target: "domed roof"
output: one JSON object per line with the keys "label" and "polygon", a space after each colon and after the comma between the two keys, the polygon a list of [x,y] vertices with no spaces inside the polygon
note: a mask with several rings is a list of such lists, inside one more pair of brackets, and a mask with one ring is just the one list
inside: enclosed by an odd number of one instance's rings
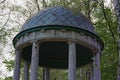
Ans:
{"label": "domed roof", "polygon": [[44,29],[61,29],[70,30],[82,33],[84,33],[89,36],[91,36],[91,37],[96,39],[102,46],[102,50],[104,45],[101,39],[99,37],[94,30],[94,28],[92,24],[85,16],[80,13],[77,14],[72,11],[69,9],[63,7],[57,6],[54,7],[51,7],[40,11],[35,14],[27,19],[20,31],[15,37],[14,36],[13,43],[14,47],[16,43],[19,38],[24,35],[28,33],[33,32]]}
{"label": "domed roof", "polygon": [[94,28],[92,24],[85,16],[80,13],[79,14],[75,14],[70,10],[62,7],[56,6],[54,7],[48,8],[41,11],[37,13],[26,21],[21,30],[22,31],[32,28],[43,26],[54,25],[58,25],[66,27],[69,26],[78,28],[87,30],[93,33],[95,33],[94,30]]}

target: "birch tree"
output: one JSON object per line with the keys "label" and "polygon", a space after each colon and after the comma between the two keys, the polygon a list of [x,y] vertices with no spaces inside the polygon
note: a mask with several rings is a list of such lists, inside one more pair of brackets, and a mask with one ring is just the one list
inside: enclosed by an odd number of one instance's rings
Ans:
{"label": "birch tree", "polygon": [[[118,22],[118,33],[119,37],[118,44],[118,52],[119,54],[118,55],[120,59],[120,0],[114,0],[114,7],[117,18]],[[120,80],[120,61],[119,59],[118,65],[118,69],[117,80]]]}

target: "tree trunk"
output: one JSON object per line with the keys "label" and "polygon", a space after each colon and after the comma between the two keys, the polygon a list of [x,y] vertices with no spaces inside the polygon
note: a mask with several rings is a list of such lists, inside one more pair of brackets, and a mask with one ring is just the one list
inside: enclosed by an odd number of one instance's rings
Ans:
{"label": "tree trunk", "polygon": [[[114,0],[114,7],[118,21],[118,32],[119,36],[118,45],[118,52],[119,54],[118,55],[120,59],[120,0]],[[118,64],[118,69],[117,80],[120,80],[120,60]]]}
{"label": "tree trunk", "polygon": [[43,0],[43,9],[46,8],[46,0]]}

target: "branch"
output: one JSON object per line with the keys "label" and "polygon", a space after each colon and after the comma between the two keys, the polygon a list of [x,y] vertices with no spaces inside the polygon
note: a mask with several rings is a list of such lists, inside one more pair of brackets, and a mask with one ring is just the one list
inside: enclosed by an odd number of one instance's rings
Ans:
{"label": "branch", "polygon": [[112,27],[108,19],[105,11],[104,4],[103,0],[102,1],[102,3],[100,3],[101,9],[102,7],[103,14],[107,24],[112,36],[114,43],[115,44],[117,44],[117,40],[115,38],[114,32],[113,31],[111,27]]}
{"label": "branch", "polygon": [[40,6],[39,8],[38,0],[35,0],[37,7],[38,11],[40,11]]}
{"label": "branch", "polygon": [[6,21],[3,25],[2,28],[7,24],[10,18],[11,11],[9,11],[9,13],[8,17]]}
{"label": "branch", "polygon": [[43,8],[46,8],[46,2],[47,1],[43,0]]}
{"label": "branch", "polygon": [[4,3],[6,0],[4,0],[0,2],[0,4]]}
{"label": "branch", "polygon": [[87,3],[87,7],[88,9],[87,14],[89,21],[91,17],[90,16],[91,11],[90,6],[90,0],[88,0]]}

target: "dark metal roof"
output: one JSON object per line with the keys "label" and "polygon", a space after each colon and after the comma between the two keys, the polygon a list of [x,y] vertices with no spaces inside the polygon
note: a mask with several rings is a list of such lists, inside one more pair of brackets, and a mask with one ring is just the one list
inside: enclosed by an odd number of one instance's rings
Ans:
{"label": "dark metal roof", "polygon": [[96,39],[97,39],[97,40],[100,44],[102,46],[101,49],[103,50],[104,45],[102,40],[100,38],[96,33],[94,30],[94,28],[92,24],[85,16],[80,13],[77,14],[72,11],[69,9],[63,7],[58,6],[52,7],[51,7],[40,11],[33,15],[34,16],[29,17],[28,21],[27,19],[26,21],[18,34],[14,37],[13,42],[14,47],[17,41],[17,39],[18,39],[22,36],[30,32],[39,31],[37,30],[46,29],[62,29],[71,30],[84,33],[87,35],[88,35]]}
{"label": "dark metal roof", "polygon": [[79,14],[75,14],[70,10],[62,7],[56,6],[54,7],[48,8],[41,11],[37,13],[26,21],[21,30],[22,31],[32,28],[39,27],[37,26],[41,27],[40,26],[57,25],[66,26],[70,26],[83,29],[87,30],[91,32],[95,33],[94,30],[94,28],[92,24],[85,16],[80,13]]}

